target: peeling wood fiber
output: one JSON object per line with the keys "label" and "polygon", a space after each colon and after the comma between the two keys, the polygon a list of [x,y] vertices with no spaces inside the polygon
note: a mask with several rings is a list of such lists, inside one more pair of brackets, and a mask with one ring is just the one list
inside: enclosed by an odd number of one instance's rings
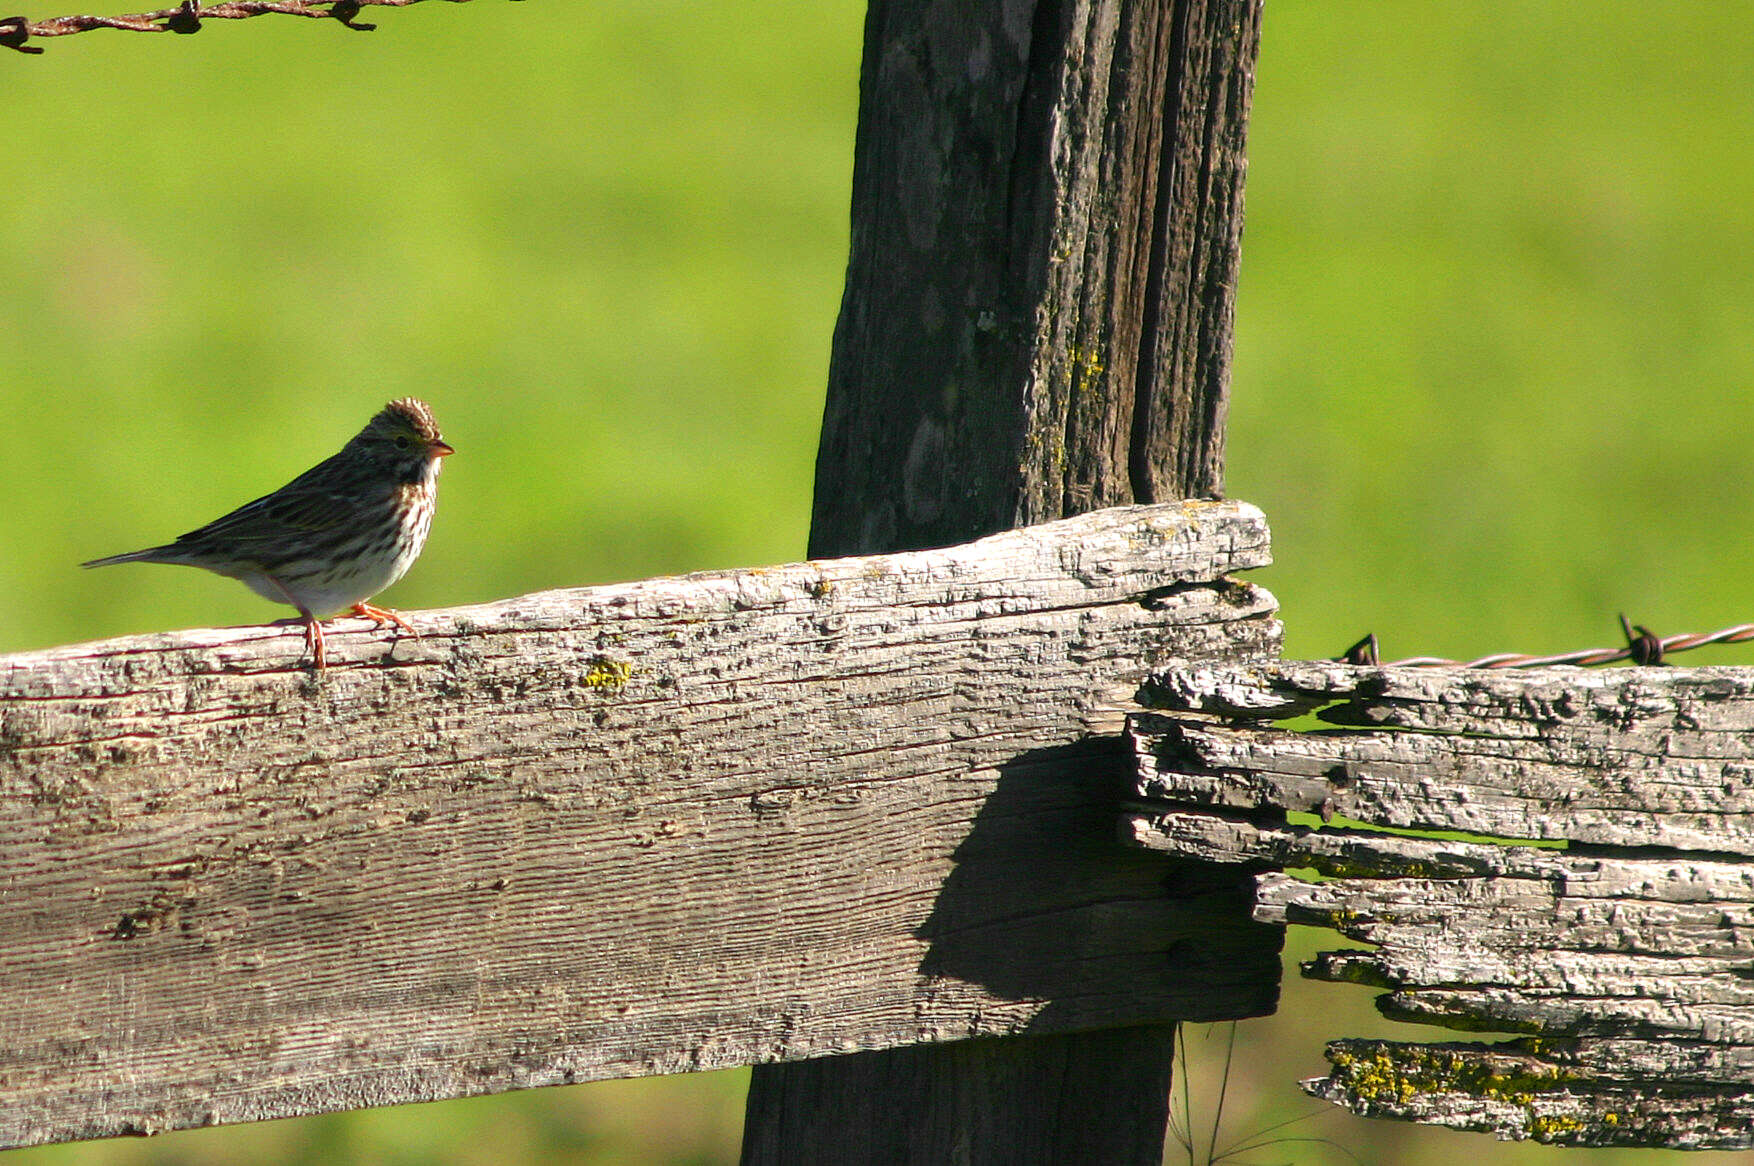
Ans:
{"label": "peeling wood fiber", "polygon": [[[1499,671],[1370,667],[1307,662],[1185,668],[1153,678],[1143,695],[1158,710],[1129,717],[1140,807],[1123,818],[1123,838],[1142,848],[1256,870],[1256,920],[1325,926],[1371,949],[1328,952],[1304,965],[1305,976],[1386,989],[1377,1004],[1387,1017],[1457,1029],[1530,1034],[1493,1045],[1341,1040],[1328,1046],[1332,1072],[1304,1087],[1357,1112],[1559,1144],[1733,1149],[1754,1146],[1754,670],[1732,668]],[[1382,833],[1363,826],[1497,836],[1472,840]],[[1270,724],[1312,713],[1327,727],[1303,732]],[[1287,820],[1292,811],[1320,815],[1321,828]],[[1312,867],[1326,882],[1278,873]],[[1563,849],[1514,844],[1516,840],[1564,843]]]}

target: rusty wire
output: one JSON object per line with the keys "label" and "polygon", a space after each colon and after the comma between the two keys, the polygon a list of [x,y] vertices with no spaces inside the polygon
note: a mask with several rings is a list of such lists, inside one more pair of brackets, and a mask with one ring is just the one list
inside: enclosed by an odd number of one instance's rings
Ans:
{"label": "rusty wire", "polygon": [[[275,14],[334,20],[355,31],[372,31],[377,25],[355,19],[365,7],[406,7],[425,0],[235,0],[205,5],[196,0],[185,0],[176,7],[119,16],[70,15],[34,21],[18,16],[0,19],[0,45],[23,53],[40,54],[43,48],[26,43],[31,39],[63,36],[105,28],[136,32],[170,32],[189,34],[199,31],[205,19],[233,20]],[[456,4],[469,0],[448,0]]]}
{"label": "rusty wire", "polygon": [[1659,637],[1641,625],[1633,625],[1623,614],[1619,619],[1627,641],[1624,647],[1589,649],[1554,655],[1501,653],[1466,661],[1432,657],[1415,657],[1385,662],[1381,661],[1376,636],[1370,633],[1335,660],[1343,663],[1411,667],[1504,669],[1561,666],[1595,666],[1630,660],[1639,665],[1661,665],[1668,655],[1716,643],[1730,644],[1754,641],[1754,624],[1742,624],[1703,634],[1683,634]]}

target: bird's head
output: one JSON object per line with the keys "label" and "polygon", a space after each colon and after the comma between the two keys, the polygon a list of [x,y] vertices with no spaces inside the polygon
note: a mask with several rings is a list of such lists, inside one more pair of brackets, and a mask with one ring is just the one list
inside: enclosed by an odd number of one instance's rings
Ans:
{"label": "bird's head", "polygon": [[430,409],[424,402],[414,398],[403,398],[387,404],[352,441],[360,454],[393,473],[400,481],[413,482],[427,479],[437,474],[441,459],[455,452],[443,439]]}

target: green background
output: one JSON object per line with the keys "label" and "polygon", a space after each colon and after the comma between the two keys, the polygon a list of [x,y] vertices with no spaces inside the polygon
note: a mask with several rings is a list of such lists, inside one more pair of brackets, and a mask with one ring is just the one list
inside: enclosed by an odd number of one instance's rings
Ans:
{"label": "green background", "polygon": [[[0,55],[0,100],[7,111],[0,228],[0,651],[172,627],[260,622],[283,614],[231,582],[192,571],[138,565],[82,573],[79,560],[163,541],[279,484],[332,451],[390,397],[426,397],[455,446],[427,554],[385,601],[406,608],[461,604],[546,588],[800,557],[827,357],[844,265],[862,6],[848,1],[606,4],[477,2],[369,12],[376,34],[280,17],[211,25],[195,38],[97,33],[47,43],[47,56]],[[1754,27],[1735,6],[1372,4],[1273,0],[1258,73],[1231,415],[1230,488],[1272,517],[1278,565],[1259,576],[1282,599],[1291,656],[1329,656],[1374,630],[1390,655],[1557,651],[1612,642],[1619,610],[1665,633],[1751,620],[1747,386],[1753,378]],[[12,1154],[13,1162],[720,1162],[734,1157],[746,1075],[729,1073],[598,1085]],[[1290,961],[1336,939],[1294,928],[1282,1013],[1240,1026],[1223,1142],[1300,1112],[1321,1115],[1284,1133],[1327,1138],[1369,1162],[1653,1162],[1660,1155],[1571,1153],[1357,1119],[1301,1099],[1291,1080],[1320,1072],[1323,1039],[1358,1034],[1441,1037],[1376,1019],[1367,989],[1302,983]],[[1253,1163],[1349,1161],[1336,1150],[1300,1142],[1242,1156]],[[1195,1062],[1221,1063],[1224,1038],[1192,1029]],[[1194,1126],[1210,1124],[1212,1092],[1197,1073]],[[1743,648],[1697,654],[1697,661],[1754,663]]]}

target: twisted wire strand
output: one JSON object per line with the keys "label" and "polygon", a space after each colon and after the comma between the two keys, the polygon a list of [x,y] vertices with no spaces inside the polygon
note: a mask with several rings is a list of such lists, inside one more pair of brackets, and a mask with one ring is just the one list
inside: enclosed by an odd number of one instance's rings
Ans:
{"label": "twisted wire strand", "polygon": [[1708,633],[1691,633],[1659,637],[1641,625],[1633,625],[1622,615],[1621,622],[1628,644],[1618,648],[1597,648],[1550,655],[1499,653],[1464,661],[1431,656],[1418,656],[1385,662],[1381,660],[1375,635],[1368,635],[1335,659],[1347,663],[1410,667],[1499,669],[1563,666],[1596,666],[1628,660],[1641,665],[1661,664],[1670,655],[1712,644],[1730,644],[1754,641],[1754,624],[1740,624]]}
{"label": "twisted wire strand", "polygon": [[[171,32],[189,34],[200,30],[202,22],[209,19],[234,20],[272,14],[334,20],[355,31],[372,31],[377,25],[358,21],[357,16],[366,7],[406,7],[426,0],[232,0],[206,5],[194,0],[185,0],[176,7],[116,16],[72,15],[33,20],[18,16],[0,19],[0,45],[23,53],[40,54],[43,48],[27,43],[33,39],[57,37],[103,29],[136,32]],[[452,3],[466,3],[470,0],[446,0]]]}

